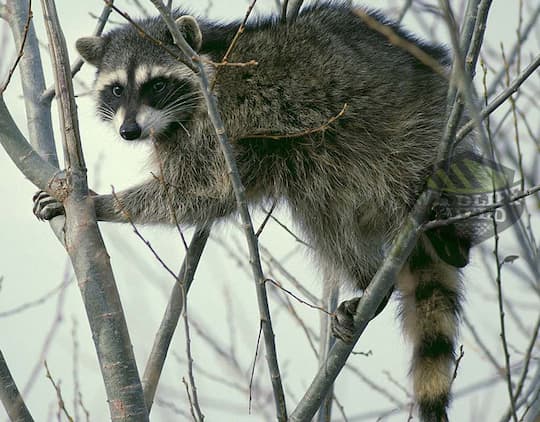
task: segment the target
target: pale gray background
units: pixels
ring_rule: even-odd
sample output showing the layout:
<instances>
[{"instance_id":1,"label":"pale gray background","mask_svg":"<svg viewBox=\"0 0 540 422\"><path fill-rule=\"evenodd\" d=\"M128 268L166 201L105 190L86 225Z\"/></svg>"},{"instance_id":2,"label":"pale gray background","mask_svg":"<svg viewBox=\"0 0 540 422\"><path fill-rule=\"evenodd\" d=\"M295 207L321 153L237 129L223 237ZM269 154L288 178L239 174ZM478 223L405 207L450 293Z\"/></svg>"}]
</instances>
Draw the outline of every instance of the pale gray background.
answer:
<instances>
[{"instance_id":1,"label":"pale gray background","mask_svg":"<svg viewBox=\"0 0 540 422\"><path fill-rule=\"evenodd\" d=\"M2 200L0 227L0 276L4 277L0 292L0 312L4 312L42 296L61 282L66 265L66 254L46 223L39 223L31 213L31 198L36 188L23 178L4 152L0 148L0 192ZM240 267L218 243L210 241L189 296L189 315L212 337L228 348L233 337L235 352L244 371L248 370L252 361L259 322L254 287L244 268ZM128 227L101 224L122 298L139 367L142 372L173 281ZM78 288L72 282L65 292L62 316L46 357L54 377L60 380L67 404L72 410L73 376L73 325L75 320L79 353L78 374L83 399L93 421L107 420L108 414L104 391ZM149 176L144 166L146 147L139 148L119 141L117 136L96 119L91 97L84 95L78 101L83 146L89 171L89 185L101 192L109 190L112 183L119 190ZM41 351L57 312L58 294L43 304L12 316L0 317L0 346L21 389L42 356ZM360 351L372 350L372 357L354 356L350 359L367 375L403 401L407 400L405 394L389 382L385 370L408 388L406 374L410 350L404 342L395 315L395 300L370 326L356 348ZM279 308L273 295L278 352L291 410L304 391L317 367L317 362L297 324ZM467 271L468 298L466 308L486 342L502 364L498 318L493 286L477 258ZM262 416L247 416L248 397L196 373L203 411L209 420L265 420ZM504 383L498 382L480 392L455 401L450 420L493 420L507 408L508 401ZM379 414L392 408L392 404L352 374L339 377L337 392L348 416L374 412L367 420L375 420ZM57 4L72 58L77 57L73 47L76 38L91 33L95 22L88 13L99 14L103 4L97 0L82 2L59 0ZM490 15L486 37L494 49L502 42L508 48L515 43L517 22L517 0L495 0ZM479 351L468 330L463 330L462 342L466 352L454 390L496 375ZM55 394L41 369L26 400L36 420L46 420L56 411ZM171 266L177 268L184 251L176 233L168 228L144 228L143 233ZM170 355L158 396L185 408L185 391L180 379L186 375L185 368ZM236 380L247 387L246 377L240 380L192 330L192 346L196 362L216 374ZM314 292L320 292L320 274L302 249L286 262L287 268ZM297 243L275 224L270 224L260 239L280 260L298 248ZM210 16L227 20L243 18L248 1L243 0L216 1L209 10ZM4 97L23 134L26 128L19 81L16 74ZM522 304L526 319L535 315L534 307L538 307L538 297L530 297L520 280L505 278L508 288ZM231 223L215 232L238 253L245 255L243 234ZM2 43L0 73L2 81L15 56L15 49L8 35L8 45ZM159 404L153 407L152 421L184 420ZM304 306L295 307L315 330L318 326L318 313ZM365 1L361 3L395 12L403 2L397 1ZM41 41L46 44L39 5L35 0L34 21ZM260 0L256 10L260 15L275 11L275 1ZM180 356L184 357L183 329L179 329L172 349ZM511 345L523 351L524 341L510 324ZM517 253L514 243L509 236L502 244L501 256ZM257 366L257 377L268 390L265 363L262 359ZM86 66L78 77L89 86L94 72ZM186 1L192 10L202 13L206 10L206 2ZM440 27L426 37L446 41L446 29ZM405 25L414 32L422 31L415 19L405 19ZM538 42L533 42L523 56L526 64L531 53L538 53ZM402 413L384 420L405 421L408 414ZM6 24L0 20L0 41L6 33ZM530 10L535 2L526 0L524 11ZM78 94L87 94L87 88L77 86ZM122 19L113 13L112 20L119 23ZM118 1L118 6L127 7L127 2ZM46 54L43 48L43 60L48 67ZM49 84L53 78L46 68ZM540 36L537 27L532 38ZM255 221L260 224L261 215L257 214ZM265 403L269 398L264 396L259 399ZM280 214L287 221L285 211Z\"/></svg>"}]
</instances>

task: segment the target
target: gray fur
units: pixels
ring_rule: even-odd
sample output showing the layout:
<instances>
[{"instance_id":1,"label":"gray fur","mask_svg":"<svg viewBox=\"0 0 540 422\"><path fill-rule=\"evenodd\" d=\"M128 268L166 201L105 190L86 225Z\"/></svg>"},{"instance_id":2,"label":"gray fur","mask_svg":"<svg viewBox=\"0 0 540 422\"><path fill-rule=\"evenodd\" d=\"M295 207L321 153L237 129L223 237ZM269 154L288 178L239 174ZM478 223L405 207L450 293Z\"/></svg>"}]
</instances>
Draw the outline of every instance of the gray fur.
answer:
<instances>
[{"instance_id":1,"label":"gray fur","mask_svg":"<svg viewBox=\"0 0 540 422\"><path fill-rule=\"evenodd\" d=\"M294 220L303 231L325 270L361 289L367 286L381 263L385 249L400 228L432 168L445 121L447 81L403 50L389 43L385 37L370 29L346 6L327 4L305 10L293 25L287 26L272 20L261 20L247 27L229 61L234 62L258 61L258 66L222 67L217 74L216 92L228 136L232 143L247 196L253 205L273 198L289 205ZM182 126L156 133L156 155L152 158L157 172L159 161L163 165L165 184L152 179L143 184L119 193L120 205L109 194L94 198L98 220L125 221L125 212L136 223L173 223L172 208L178 221L184 224L209 223L235 213L236 203L223 158L202 100L197 98L177 113ZM422 304L434 314L424 315L415 311L419 299L415 297L416 286L426 286L426 274L434 274L432 285L440 297L440 285L459 293L458 272L444 263L430 250L420 248L415 255L423 264L411 263L401 284L404 323L415 346L413 369L416 390L425 420L444 420L449 397L448 372L453 364L452 352L441 354L442 386L433 398L417 383L431 384L434 371L423 371L423 366L434 364L424 350L439 332L424 320L436 316L453 321L453 328L443 330L443 339L453 348L459 305L458 298L449 302L454 308L431 309L427 304L431 298L423 298ZM93 47L87 42L77 44L81 55L93 64L98 63L98 79L121 68L129 74L125 97L126 119L136 112L137 93L129 73L135 66L162 67L185 81L192 92L197 93L197 85L185 67L127 25L112 31ZM224 25L201 21L202 39L200 54L216 62L220 61L237 28L237 24ZM171 38L163 23L155 18L139 22L152 36L173 47ZM445 49L418 41L394 25L394 30L419 46L446 66L449 62ZM315 131L341 112L346 103L348 109L324 131ZM377 20L385 21L379 14L371 13ZM189 41L199 47L196 36ZM113 118L114 111L103 119Z\"/></svg>"}]
</instances>

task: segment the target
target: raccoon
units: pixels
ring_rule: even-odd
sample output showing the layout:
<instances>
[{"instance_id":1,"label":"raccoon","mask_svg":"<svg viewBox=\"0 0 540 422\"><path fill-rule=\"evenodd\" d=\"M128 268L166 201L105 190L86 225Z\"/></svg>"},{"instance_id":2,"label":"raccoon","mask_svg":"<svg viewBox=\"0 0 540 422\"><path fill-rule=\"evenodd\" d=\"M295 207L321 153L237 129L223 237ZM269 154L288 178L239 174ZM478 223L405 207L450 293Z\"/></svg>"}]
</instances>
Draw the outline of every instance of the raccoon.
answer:
<instances>
[{"instance_id":1,"label":"raccoon","mask_svg":"<svg viewBox=\"0 0 540 422\"><path fill-rule=\"evenodd\" d=\"M325 273L357 289L366 289L429 176L445 122L448 81L406 51L390 43L386 37L368 27L351 6L329 3L305 8L292 25L273 18L261 18L246 27L228 62L246 63L255 60L257 65L215 67L221 61L237 30L238 23L225 24L195 19L181 10L175 12L177 26L204 61L210 79L215 81L215 92L250 205L272 200L287 204L294 220L311 244ZM155 145L150 160L162 171L163 181L153 177L144 183L113 195L94 196L97 220L122 222L179 224L209 224L236 213L236 202L228 172L195 76L187 67L152 41L150 37L178 52L169 31L159 18L148 18L138 22L150 38L130 25L119 27L101 37L80 38L75 45L84 60L97 68L95 87L99 117L114 126L122 139L134 143L151 137ZM416 402L423 422L447 421L461 296L460 268L467 263L470 239L447 228L436 236L422 236L397 280L404 331L414 346L411 369ZM366 12L447 67L452 63L445 48L421 41L375 11ZM42 192L35 200L35 214L46 220L64 211L60 204ZM354 306L350 304L339 307L337 322L350 322ZM335 329L346 341L347 330Z\"/></svg>"}]
</instances>

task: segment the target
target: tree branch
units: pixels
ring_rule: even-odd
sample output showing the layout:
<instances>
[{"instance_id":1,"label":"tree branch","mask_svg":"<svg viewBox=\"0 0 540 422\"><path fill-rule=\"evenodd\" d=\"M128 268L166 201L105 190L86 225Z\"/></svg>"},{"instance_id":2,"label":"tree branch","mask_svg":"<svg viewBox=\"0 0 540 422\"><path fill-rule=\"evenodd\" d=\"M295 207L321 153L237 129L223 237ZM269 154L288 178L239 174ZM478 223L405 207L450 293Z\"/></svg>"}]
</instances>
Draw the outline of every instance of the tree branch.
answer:
<instances>
[{"instance_id":1,"label":"tree branch","mask_svg":"<svg viewBox=\"0 0 540 422\"><path fill-rule=\"evenodd\" d=\"M180 270L178 278L173 287L167 307L155 339L144 373L142 380L146 405L149 413L150 412L159 380L169 348L174 333L184 306L184 290L186 295L192 283L198 263L210 233L210 228L201 226L196 229Z\"/></svg>"},{"instance_id":2,"label":"tree branch","mask_svg":"<svg viewBox=\"0 0 540 422\"><path fill-rule=\"evenodd\" d=\"M6 106L2 96L0 94L0 143L4 148L14 163L25 176L35 185L39 188L58 198L62 197L65 186L63 181L57 177L59 174L59 169L43 159L32 147L26 140L14 122Z\"/></svg>"},{"instance_id":3,"label":"tree branch","mask_svg":"<svg viewBox=\"0 0 540 422\"><path fill-rule=\"evenodd\" d=\"M308 421L312 418L340 372L352 350L378 307L393 286L398 273L407 259L415 244L430 205L437 198L438 194L429 190L421 194L399 233L394 240L390 251L368 287L365 291L354 315L354 321L355 333L353 342L348 344L338 339L330 351L326 360L319 370L305 394L289 418L290 422ZM449 87L448 98L450 110L437 155L438 159L434 171L448 157L462 111L455 83L460 73L453 70ZM462 50L468 52L473 57L477 56L477 51L481 45L481 37L476 39L475 45L471 44L473 37L470 27L480 28L478 14L475 19L467 19L462 34ZM476 6L481 0L469 0L467 11L477 10ZM487 14L483 14L483 19L487 18Z\"/></svg>"},{"instance_id":4,"label":"tree branch","mask_svg":"<svg viewBox=\"0 0 540 422\"><path fill-rule=\"evenodd\" d=\"M540 56L539 54L516 79L505 89L498 94L496 98L491 101L488 106L481 110L480 117L483 120L489 116L492 113L520 88L520 87L540 66ZM476 123L472 120L461 127L456 135L456 144L460 142L468 134L474 129Z\"/></svg>"},{"instance_id":5,"label":"tree branch","mask_svg":"<svg viewBox=\"0 0 540 422\"><path fill-rule=\"evenodd\" d=\"M106 389L111 417L112 421L148 421L148 413L145 406L143 393L121 304L107 253L97 225L93 201L89 196L86 177L86 170L81 148L77 114L67 50L53 0L42 0L43 13L53 60L55 80L58 94L67 178L69 185L69 193L63 202L66 212L65 243L67 252L70 256L86 309Z\"/></svg>"},{"instance_id":6,"label":"tree branch","mask_svg":"<svg viewBox=\"0 0 540 422\"><path fill-rule=\"evenodd\" d=\"M38 154L58 169L59 165L57 160L51 116L50 104L42 103L40 97L45 88L45 82L39 46L33 23L31 21L27 33L27 40L24 46L23 55L19 67L26 113L29 138ZM28 8L28 0L7 0L7 6L10 13L9 24L16 44L21 45ZM43 186L37 185L38 187L43 188Z\"/></svg>"},{"instance_id":7,"label":"tree branch","mask_svg":"<svg viewBox=\"0 0 540 422\"><path fill-rule=\"evenodd\" d=\"M534 194L540 191L540 185L517 193L508 199L501 201L479 210L466 212L446 219L427 221L423 226L423 230L428 230L439 227L445 226L469 219L477 216L492 212L499 208L501 208L515 202Z\"/></svg>"},{"instance_id":8,"label":"tree branch","mask_svg":"<svg viewBox=\"0 0 540 422\"><path fill-rule=\"evenodd\" d=\"M229 171L229 175L235 194L250 254L250 262L256 284L257 296L266 349L266 357L273 389L278 420L283 421L287 420L285 400L277 356L265 284L265 278L263 274L258 247L258 241L254 231L247 203L245 192L233 154L231 147L228 141L223 123L220 116L215 96L211 92L204 65L197 55L182 36L171 15L160 0L151 0L169 28L175 42L185 56L194 58L193 62L198 68L197 74L201 90L206 102L209 117L215 129Z\"/></svg>"},{"instance_id":9,"label":"tree branch","mask_svg":"<svg viewBox=\"0 0 540 422\"><path fill-rule=\"evenodd\" d=\"M95 28L92 34L94 36L100 36L102 33L112 10L111 6L114 0L111 0L111 4L106 4L103 9L99 17ZM55 87L53 86L46 89L43 93L41 97L41 101L46 104L51 102L55 95ZM75 61L71 67L71 77L73 78L80 70L84 64L84 60L79 56Z\"/></svg>"},{"instance_id":10,"label":"tree branch","mask_svg":"<svg viewBox=\"0 0 540 422\"><path fill-rule=\"evenodd\" d=\"M31 4L31 0L30 0L28 4L28 9L26 21L23 29L21 42L16 60L12 66L9 70L7 78L5 83L0 89L0 95L4 92L9 84L12 76L17 66L23 55L24 50L31 21L33 16L32 11Z\"/></svg>"},{"instance_id":11,"label":"tree branch","mask_svg":"<svg viewBox=\"0 0 540 422\"><path fill-rule=\"evenodd\" d=\"M11 421L24 422L32 422L34 421L13 379L3 355L0 349L0 398Z\"/></svg>"},{"instance_id":12,"label":"tree branch","mask_svg":"<svg viewBox=\"0 0 540 422\"><path fill-rule=\"evenodd\" d=\"M300 402L290 416L289 422L301 422L311 420L320 405L321 401L325 398L361 335L382 301L394 284L396 277L412 250L416 242L420 227L426 216L426 211L433 199L432 193L426 192L421 195L399 234L393 243L391 250L364 293L354 316L355 337L352 343L346 343L338 339L330 351L326 360L321 366Z\"/></svg>"}]
</instances>

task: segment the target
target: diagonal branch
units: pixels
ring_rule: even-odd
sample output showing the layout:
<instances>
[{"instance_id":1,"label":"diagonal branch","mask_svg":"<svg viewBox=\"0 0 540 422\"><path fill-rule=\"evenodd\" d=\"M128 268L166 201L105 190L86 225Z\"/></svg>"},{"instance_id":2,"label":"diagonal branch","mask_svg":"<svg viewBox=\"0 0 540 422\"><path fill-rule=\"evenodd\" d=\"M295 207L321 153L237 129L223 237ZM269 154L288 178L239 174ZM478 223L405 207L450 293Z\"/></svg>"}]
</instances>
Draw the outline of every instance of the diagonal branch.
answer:
<instances>
[{"instance_id":1,"label":"diagonal branch","mask_svg":"<svg viewBox=\"0 0 540 422\"><path fill-rule=\"evenodd\" d=\"M210 233L210 228L206 227L197 227L181 267L178 278L174 285L164 316L154 342L144 373L142 380L146 405L149 413L152 406L159 380L174 332L176 328L184 306L184 295L187 294L192 283L198 263Z\"/></svg>"},{"instance_id":2,"label":"diagonal branch","mask_svg":"<svg viewBox=\"0 0 540 422\"><path fill-rule=\"evenodd\" d=\"M0 398L11 421L24 422L33 422L34 420L25 404L21 395L13 379L3 355L0 350Z\"/></svg>"},{"instance_id":3,"label":"diagonal branch","mask_svg":"<svg viewBox=\"0 0 540 422\"><path fill-rule=\"evenodd\" d=\"M2 96L0 94L0 143L4 148L14 163L27 178L39 188L56 197L61 197L61 191L63 183L55 177L59 174L59 169L43 159L32 147L23 136L13 120L6 106Z\"/></svg>"},{"instance_id":4,"label":"diagonal branch","mask_svg":"<svg viewBox=\"0 0 540 422\"><path fill-rule=\"evenodd\" d=\"M23 29L22 38L17 57L13 65L9 70L7 78L3 85L0 89L0 94L4 92L9 84L12 76L17 66L23 55L24 51L24 47L26 43L31 21L33 16L31 2L31 0L29 0L27 18Z\"/></svg>"},{"instance_id":5,"label":"diagonal branch","mask_svg":"<svg viewBox=\"0 0 540 422\"><path fill-rule=\"evenodd\" d=\"M307 421L311 419L324 399L347 360L355 345L379 306L394 284L398 274L413 248L427 215L427 210L439 194L431 191L426 191L421 194L399 233L393 242L390 251L368 287L365 291L354 315L355 336L353 342L349 344L338 339L330 351L327 358L319 370L308 389L290 417L290 422ZM460 75L458 71L453 71L449 87L448 100L451 108L447 120L437 154L440 159L438 163L442 162L448 156L462 112L455 82ZM468 57L475 58L481 45L482 37L475 36L470 28L483 28L481 20L487 18L487 13L483 14L481 19L478 12L475 19L467 19L462 32L461 44ZM469 0L467 11L478 11L478 4L483 0ZM470 42L474 37L475 43Z\"/></svg>"}]
</instances>

